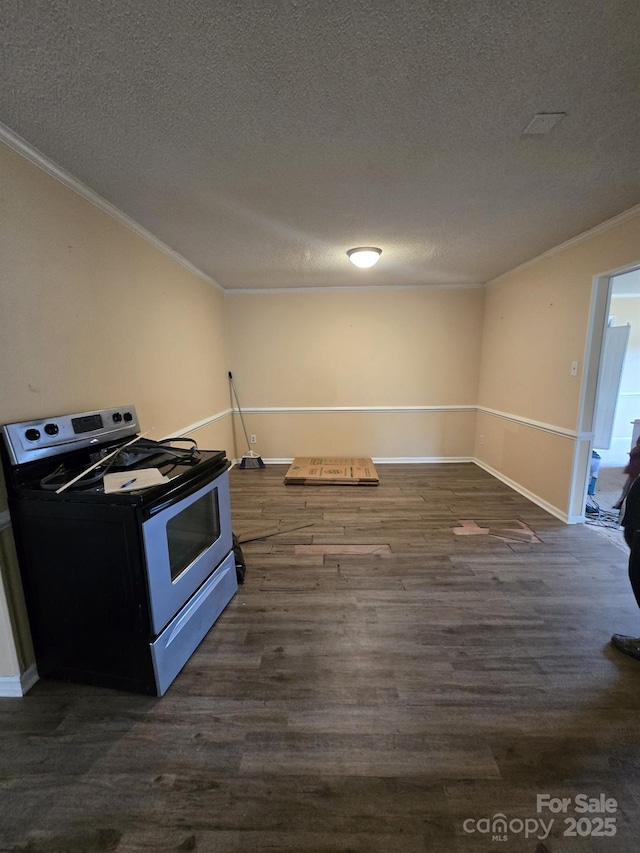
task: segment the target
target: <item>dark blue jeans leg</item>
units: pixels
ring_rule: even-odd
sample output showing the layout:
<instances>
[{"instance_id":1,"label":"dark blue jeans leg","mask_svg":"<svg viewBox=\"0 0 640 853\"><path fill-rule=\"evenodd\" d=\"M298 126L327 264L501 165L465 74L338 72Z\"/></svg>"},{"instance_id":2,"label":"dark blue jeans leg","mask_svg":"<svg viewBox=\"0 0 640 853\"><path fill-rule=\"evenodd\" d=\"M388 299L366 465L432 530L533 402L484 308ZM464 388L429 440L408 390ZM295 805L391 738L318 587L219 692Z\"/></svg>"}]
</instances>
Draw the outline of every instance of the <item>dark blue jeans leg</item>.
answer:
<instances>
[{"instance_id":1,"label":"dark blue jeans leg","mask_svg":"<svg viewBox=\"0 0 640 853\"><path fill-rule=\"evenodd\" d=\"M625 539L630 547L629 568L629 578L636 601L640 608L640 529L633 532L629 531L629 536L625 529Z\"/></svg>"}]
</instances>

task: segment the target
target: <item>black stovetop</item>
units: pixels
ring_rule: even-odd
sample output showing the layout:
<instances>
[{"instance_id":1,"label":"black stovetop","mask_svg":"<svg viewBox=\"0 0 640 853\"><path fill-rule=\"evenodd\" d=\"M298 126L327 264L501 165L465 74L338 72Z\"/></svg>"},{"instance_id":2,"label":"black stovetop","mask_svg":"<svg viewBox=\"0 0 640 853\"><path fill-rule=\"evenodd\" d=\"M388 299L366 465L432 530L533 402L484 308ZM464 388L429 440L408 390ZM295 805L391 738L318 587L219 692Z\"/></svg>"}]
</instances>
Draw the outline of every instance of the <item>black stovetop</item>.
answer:
<instances>
[{"instance_id":1,"label":"black stovetop","mask_svg":"<svg viewBox=\"0 0 640 853\"><path fill-rule=\"evenodd\" d=\"M92 463L92 458L87 451L78 451L61 457L33 462L20 466L11 466L4 451L3 457L9 497L15 499L78 502L89 502L147 506L159 500L164 502L187 487L192 489L213 479L230 466L224 450L195 450L191 453L182 453L179 459L171 453L172 447L157 454L126 465L118 465L108 461L92 471L84 478L58 494L56 490L87 468ZM171 481L143 489L105 494L102 479L105 473L121 471L135 472L147 468L157 468ZM112 447L102 447L105 453L110 451Z\"/></svg>"}]
</instances>

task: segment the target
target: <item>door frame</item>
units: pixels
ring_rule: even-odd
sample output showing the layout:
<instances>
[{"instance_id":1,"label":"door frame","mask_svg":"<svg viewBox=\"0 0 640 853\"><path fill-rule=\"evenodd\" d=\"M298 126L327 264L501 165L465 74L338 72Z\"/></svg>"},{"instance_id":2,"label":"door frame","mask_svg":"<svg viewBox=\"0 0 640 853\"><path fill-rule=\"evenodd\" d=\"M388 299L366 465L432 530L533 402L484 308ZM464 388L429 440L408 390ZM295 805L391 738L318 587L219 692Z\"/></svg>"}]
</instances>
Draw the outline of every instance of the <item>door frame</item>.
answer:
<instances>
[{"instance_id":1,"label":"door frame","mask_svg":"<svg viewBox=\"0 0 640 853\"><path fill-rule=\"evenodd\" d=\"M591 457L593 447L595 411L598 385L600 379L605 330L608 324L612 289L612 279L620 275L640 269L640 263L634 263L618 269L597 275L593 278L589 320L584 359L584 365L576 440L575 444L571 486L569 497L568 523L583 523L585 519L585 509L590 475Z\"/></svg>"}]
</instances>

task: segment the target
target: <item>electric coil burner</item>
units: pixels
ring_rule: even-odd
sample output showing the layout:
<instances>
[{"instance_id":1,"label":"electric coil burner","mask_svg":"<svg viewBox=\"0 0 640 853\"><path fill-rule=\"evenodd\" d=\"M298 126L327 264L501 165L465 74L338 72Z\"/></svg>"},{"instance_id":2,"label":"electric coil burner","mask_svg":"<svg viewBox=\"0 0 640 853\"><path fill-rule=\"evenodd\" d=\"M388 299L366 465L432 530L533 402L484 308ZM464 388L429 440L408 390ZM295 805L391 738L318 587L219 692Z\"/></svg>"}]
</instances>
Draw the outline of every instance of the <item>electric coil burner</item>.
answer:
<instances>
[{"instance_id":1,"label":"electric coil burner","mask_svg":"<svg viewBox=\"0 0 640 853\"><path fill-rule=\"evenodd\" d=\"M141 437L135 407L127 406L2 426L1 447L11 514L39 675L159 696L164 693L237 591L231 524L227 458L224 451L200 450L191 439L178 438L157 442Z\"/></svg>"}]
</instances>

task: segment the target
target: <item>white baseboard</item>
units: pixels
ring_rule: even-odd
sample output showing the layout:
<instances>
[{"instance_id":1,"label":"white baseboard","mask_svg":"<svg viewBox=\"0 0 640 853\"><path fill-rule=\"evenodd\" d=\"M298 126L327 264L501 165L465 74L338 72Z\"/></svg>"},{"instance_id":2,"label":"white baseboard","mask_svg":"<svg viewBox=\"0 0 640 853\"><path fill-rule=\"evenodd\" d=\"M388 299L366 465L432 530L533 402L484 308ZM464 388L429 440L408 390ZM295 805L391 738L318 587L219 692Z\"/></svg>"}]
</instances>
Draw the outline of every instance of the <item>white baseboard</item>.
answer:
<instances>
[{"instance_id":1,"label":"white baseboard","mask_svg":"<svg viewBox=\"0 0 640 853\"><path fill-rule=\"evenodd\" d=\"M466 463L475 461L472 457L382 457L377 457L372 459L375 464L435 464L458 463Z\"/></svg>"},{"instance_id":2,"label":"white baseboard","mask_svg":"<svg viewBox=\"0 0 640 853\"><path fill-rule=\"evenodd\" d=\"M562 521L566 524L582 524L584 520L584 515L570 516L552 504L502 474L498 471L473 456L449 456L445 458L433 456L390 456L373 458L374 465L439 465L451 462L472 462L505 485ZM275 458L263 459L264 465L291 465L293 458L279 459ZM233 465L239 463L240 459L233 459Z\"/></svg>"},{"instance_id":3,"label":"white baseboard","mask_svg":"<svg viewBox=\"0 0 640 853\"><path fill-rule=\"evenodd\" d=\"M32 664L21 676L4 676L0 677L0 697L19 698L23 697L34 685L39 679L36 665Z\"/></svg>"},{"instance_id":4,"label":"white baseboard","mask_svg":"<svg viewBox=\"0 0 640 853\"><path fill-rule=\"evenodd\" d=\"M22 686L20 676L0 676L0 697L22 697L24 693Z\"/></svg>"},{"instance_id":5,"label":"white baseboard","mask_svg":"<svg viewBox=\"0 0 640 853\"><path fill-rule=\"evenodd\" d=\"M485 463L474 457L379 457L373 459L374 464L432 464L455 463L465 463L472 462L535 504L567 524L584 523L584 516L570 516L534 493L528 490ZM293 458L263 458L264 464L289 464L293 463ZM240 460L234 460L234 464L239 463Z\"/></svg>"},{"instance_id":6,"label":"white baseboard","mask_svg":"<svg viewBox=\"0 0 640 853\"><path fill-rule=\"evenodd\" d=\"M569 517L566 512L563 512L556 507L535 494L526 489L516 482L512 480L490 466L475 457L471 461L511 488L560 520L567 524L579 523L584 521L584 517Z\"/></svg>"},{"instance_id":7,"label":"white baseboard","mask_svg":"<svg viewBox=\"0 0 640 853\"><path fill-rule=\"evenodd\" d=\"M428 464L459 463L474 462L475 460L471 457L375 457L371 460L376 464ZM263 458L264 464L291 464L293 461L293 457L289 458ZM240 460L232 460L235 462L240 462Z\"/></svg>"}]
</instances>

